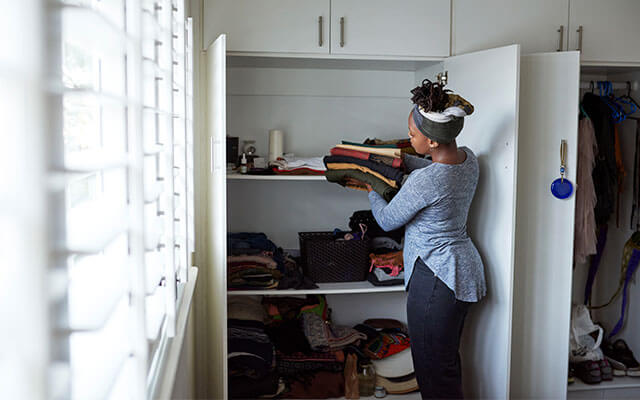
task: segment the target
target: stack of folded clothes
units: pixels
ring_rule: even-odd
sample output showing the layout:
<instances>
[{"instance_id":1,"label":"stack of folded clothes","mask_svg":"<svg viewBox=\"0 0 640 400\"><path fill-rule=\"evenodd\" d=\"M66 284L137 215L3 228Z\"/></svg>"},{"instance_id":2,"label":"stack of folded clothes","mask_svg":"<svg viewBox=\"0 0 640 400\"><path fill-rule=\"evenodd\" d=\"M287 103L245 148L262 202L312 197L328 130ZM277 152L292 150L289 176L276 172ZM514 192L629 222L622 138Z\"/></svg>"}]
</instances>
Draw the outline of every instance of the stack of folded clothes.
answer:
<instances>
[{"instance_id":1,"label":"stack of folded clothes","mask_svg":"<svg viewBox=\"0 0 640 400\"><path fill-rule=\"evenodd\" d=\"M367 280L376 286L383 286L400 285L404 283L404 268L402 244L397 242L393 239L388 237L381 236L372 238L370 244L372 252L369 256L371 263Z\"/></svg>"},{"instance_id":2,"label":"stack of folded clothes","mask_svg":"<svg viewBox=\"0 0 640 400\"><path fill-rule=\"evenodd\" d=\"M270 164L274 173L284 175L324 175L326 169L322 161L322 157L301 158L291 157L281 157L276 160L270 162Z\"/></svg>"},{"instance_id":3,"label":"stack of folded clothes","mask_svg":"<svg viewBox=\"0 0 640 400\"><path fill-rule=\"evenodd\" d=\"M346 183L347 179L351 178L370 185L379 194L389 202L398 191L405 175L401 157L401 153L411 153L413 150L408 140L380 141L376 139L367 139L364 144L353 143L345 141L331 149L331 156L326 156L323 160L327 170L325 176L328 181L338 183L344 186L360 190L366 190L365 187L351 185Z\"/></svg>"},{"instance_id":4,"label":"stack of folded clothes","mask_svg":"<svg viewBox=\"0 0 640 400\"><path fill-rule=\"evenodd\" d=\"M369 319L354 328L367 335L367 340L362 347L363 353L372 360L376 373L376 386L383 386L389 394L403 394L418 390L418 386L414 371L410 347L410 340L405 325L399 321L391 319Z\"/></svg>"},{"instance_id":5,"label":"stack of folded clothes","mask_svg":"<svg viewBox=\"0 0 640 400\"><path fill-rule=\"evenodd\" d=\"M258 396L276 396L284 390L284 382L280 382L278 375L275 369L275 357L274 346L265 331L265 313L259 298L244 296L229 297L228 306L228 357L229 379L229 392L231 398L254 398Z\"/></svg>"},{"instance_id":6,"label":"stack of folded clothes","mask_svg":"<svg viewBox=\"0 0 640 400\"><path fill-rule=\"evenodd\" d=\"M344 354L342 349L367 337L355 329L332 325L328 316L329 310L324 296L307 296L306 298L294 297L266 297L262 300L268 313L267 333L273 342L276 350L276 370L287 384L287 390L284 396L291 398L331 398L344 396Z\"/></svg>"},{"instance_id":7,"label":"stack of folded clothes","mask_svg":"<svg viewBox=\"0 0 640 400\"><path fill-rule=\"evenodd\" d=\"M227 271L228 275L227 284L229 290L253 290L276 289L286 289L291 288L300 289L317 288L315 284L303 275L295 261L286 254L262 233L228 233L228 248Z\"/></svg>"}]
</instances>

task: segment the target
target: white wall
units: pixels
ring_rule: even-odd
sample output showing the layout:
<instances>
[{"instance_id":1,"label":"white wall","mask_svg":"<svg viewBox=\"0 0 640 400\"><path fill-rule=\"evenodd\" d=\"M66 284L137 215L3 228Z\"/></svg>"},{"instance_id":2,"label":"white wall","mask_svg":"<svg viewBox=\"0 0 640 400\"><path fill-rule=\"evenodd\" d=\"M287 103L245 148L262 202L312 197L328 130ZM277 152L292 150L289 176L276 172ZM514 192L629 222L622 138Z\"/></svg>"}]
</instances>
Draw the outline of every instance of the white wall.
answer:
<instances>
[{"instance_id":1,"label":"white wall","mask_svg":"<svg viewBox=\"0 0 640 400\"><path fill-rule=\"evenodd\" d=\"M287 68L239 68L228 68L227 134L240 137L240 147L243 140L256 140L257 154L266 157L268 152L268 129L280 129L284 131L284 151L305 157L326 155L333 146L343 140L362 142L366 138L380 138L387 139L407 137L407 120L410 109L410 91L415 85L413 71L367 71L340 69ZM230 231L263 231L277 244L285 248L298 248L298 232L331 230L335 228L346 229L353 211L370 208L366 193L345 189L336 184L329 185L322 181L302 182L278 182L230 181L228 185L228 222Z\"/></svg>"}]
</instances>

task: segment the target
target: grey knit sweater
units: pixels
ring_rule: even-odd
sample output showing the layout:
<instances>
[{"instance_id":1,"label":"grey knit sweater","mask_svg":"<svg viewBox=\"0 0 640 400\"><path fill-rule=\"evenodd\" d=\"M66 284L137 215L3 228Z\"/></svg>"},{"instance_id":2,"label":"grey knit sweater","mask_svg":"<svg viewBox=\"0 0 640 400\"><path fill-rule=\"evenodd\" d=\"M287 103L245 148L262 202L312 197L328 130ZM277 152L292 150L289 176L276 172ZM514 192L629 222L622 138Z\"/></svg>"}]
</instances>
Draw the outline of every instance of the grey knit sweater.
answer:
<instances>
[{"instance_id":1,"label":"grey knit sweater","mask_svg":"<svg viewBox=\"0 0 640 400\"><path fill-rule=\"evenodd\" d=\"M468 155L464 163L452 165L432 162L426 159L412 156L405 156L405 165L411 173L397 195L388 203L373 190L368 194L373 214L379 225L386 231L393 230L405 225L404 261L405 271L405 286L407 286L416 261L419 256L430 268L454 293L458 300L469 302L478 302L486 293L483 263L477 250L467 233L467 216L477 185L479 173L478 161L474 153L466 147L460 147Z\"/></svg>"}]
</instances>

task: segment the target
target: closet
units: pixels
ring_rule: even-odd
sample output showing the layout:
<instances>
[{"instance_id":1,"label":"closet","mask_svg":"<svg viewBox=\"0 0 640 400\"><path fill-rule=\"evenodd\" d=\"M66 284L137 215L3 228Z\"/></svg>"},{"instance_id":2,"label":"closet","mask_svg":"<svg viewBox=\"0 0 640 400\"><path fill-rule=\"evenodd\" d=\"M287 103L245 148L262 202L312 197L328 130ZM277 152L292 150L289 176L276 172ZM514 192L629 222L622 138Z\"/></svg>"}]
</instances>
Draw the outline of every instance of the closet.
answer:
<instances>
[{"instance_id":1,"label":"closet","mask_svg":"<svg viewBox=\"0 0 640 400\"><path fill-rule=\"evenodd\" d=\"M595 82L594 93L598 94L597 81L613 81L616 95L626 94L628 81L631 86L631 97L638 97L637 82L640 77L640 69L636 67L602 66L582 66L579 79L572 80L572 98L576 98L576 104L564 109L557 109L550 114L536 115L536 124L528 124L522 112L531 105L521 96L520 139L519 151L515 282L511 394L515 397L574 398L604 399L640 397L640 379L627 377L619 378L593 385L584 384L578 379L572 384L567 383L568 346L571 314L571 304L583 304L589 263L574 265L575 195L566 200L559 200L550 195L549 184L559 175L560 155L560 142L563 138L569 142L567 165L570 180L575 183L577 128L555 129L550 120L562 113L580 113L577 106L584 93L591 90L591 81ZM624 189L620 198L619 227L616 226L616 213L615 208L608 222L608 236L592 292L592 304L605 304L618 287L623 246L634 231L630 227L636 130L636 121L630 119L618 125L625 171ZM614 339L623 338L636 355L640 352L639 325L636 309L640 295L632 281L629 287L629 303L623 328ZM610 332L620 317L622 295L611 306L591 312L592 320L605 328L605 335ZM521 91L530 90L534 76L524 63L521 69ZM544 80L542 90L564 83Z\"/></svg>"},{"instance_id":2,"label":"closet","mask_svg":"<svg viewBox=\"0 0 640 400\"><path fill-rule=\"evenodd\" d=\"M434 61L357 56L347 59L301 58L291 54L270 57L227 54L225 35L219 36L206 51L207 90L206 115L211 156L209 180L208 240L211 264L208 273L210 358L220 362L210 364L210 378L226 386L226 297L248 295L254 292L226 292L226 232L248 231L263 232L280 247L295 250L298 246L298 232L345 229L350 215L356 210L369 208L366 196L319 179L306 177L270 177L226 175L225 135L239 136L241 140L255 140L258 154L266 155L268 130L275 128L285 131L284 151L300 156L321 156L340 140L389 139L406 137L406 119L410 108L409 90L425 78L434 79L437 73L447 72L448 87L464 95L477 109L466 122L458 144L470 147L478 156L482 173L470 215L469 231L484 260L489 295L473 309L466 323L462 349L464 386L468 397L508 398L514 381L512 347L520 344L512 331L521 315L515 315L513 308L522 294L514 290L516 238L529 232L519 232L515 201L536 191L547 194L549 181L534 189L535 172L540 170L536 157L527 154L558 154L559 136L568 141L570 158L575 156L579 68L578 53L572 52L521 56L518 44ZM379 288L364 282L319 285L319 289L295 292L326 294L335 324L353 325L371 317L391 317L406 322L405 293L402 287ZM572 200L556 203L563 209L553 215L570 215ZM566 354L567 342L561 340L553 354ZM558 176L559 157L554 157L550 176ZM558 370L546 372L566 377L566 365L558 365ZM570 269L556 284L565 285L570 281ZM575 179L575 168L569 168L568 179ZM557 327L568 331L568 320ZM419 398L417 392L399 398ZM537 141L540 135L549 135L549 140ZM522 221L531 228L537 220ZM267 295L296 294L271 291ZM571 304L567 296L565 309Z\"/></svg>"}]
</instances>

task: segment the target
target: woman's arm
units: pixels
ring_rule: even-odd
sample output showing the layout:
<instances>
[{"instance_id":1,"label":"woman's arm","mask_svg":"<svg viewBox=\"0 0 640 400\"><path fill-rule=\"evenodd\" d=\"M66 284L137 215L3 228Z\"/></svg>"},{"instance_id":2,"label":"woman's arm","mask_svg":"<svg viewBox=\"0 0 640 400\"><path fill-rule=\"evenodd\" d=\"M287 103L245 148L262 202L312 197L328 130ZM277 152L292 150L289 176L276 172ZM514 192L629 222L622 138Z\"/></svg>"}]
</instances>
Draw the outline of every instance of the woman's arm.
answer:
<instances>
[{"instance_id":1,"label":"woman's arm","mask_svg":"<svg viewBox=\"0 0 640 400\"><path fill-rule=\"evenodd\" d=\"M420 157L404 153L403 154L403 163L405 167L406 172L409 173L417 169L423 168L432 164L432 160L430 159Z\"/></svg>"},{"instance_id":2,"label":"woman's arm","mask_svg":"<svg viewBox=\"0 0 640 400\"><path fill-rule=\"evenodd\" d=\"M382 229L386 231L390 231L398 228L409 222L416 214L430 203L428 194L431 189L421 173L419 177L414 175L410 176L407 181L393 199L388 204L376 191L370 191L368 195L373 215Z\"/></svg>"}]
</instances>

